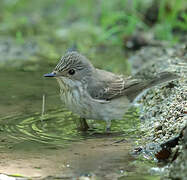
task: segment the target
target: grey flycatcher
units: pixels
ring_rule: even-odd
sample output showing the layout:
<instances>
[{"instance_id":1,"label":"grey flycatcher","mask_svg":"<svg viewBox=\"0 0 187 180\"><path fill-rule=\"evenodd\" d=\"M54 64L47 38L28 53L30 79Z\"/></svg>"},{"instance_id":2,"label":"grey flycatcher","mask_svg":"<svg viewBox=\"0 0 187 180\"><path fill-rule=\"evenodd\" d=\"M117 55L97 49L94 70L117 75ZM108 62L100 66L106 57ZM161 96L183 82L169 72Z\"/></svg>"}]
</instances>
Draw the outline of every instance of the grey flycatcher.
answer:
<instances>
[{"instance_id":1,"label":"grey flycatcher","mask_svg":"<svg viewBox=\"0 0 187 180\"><path fill-rule=\"evenodd\" d=\"M146 89L162 83L176 79L178 76L171 72L162 72L158 74L154 78L145 80L132 77L126 77L122 75L117 75L107 71L98 69L94 67L88 59L84 56L75 51L71 52L67 52L62 58L57 65L52 73L46 74L43 76L48 77L55 77L59 83L60 89L60 93L61 99L67 108L74 113L78 114L82 119L82 130L87 130L88 126L85 119L102 120L106 121L106 129L109 130L111 125L111 120L118 119L122 119L125 113L133 101L140 93Z\"/></svg>"}]
</instances>

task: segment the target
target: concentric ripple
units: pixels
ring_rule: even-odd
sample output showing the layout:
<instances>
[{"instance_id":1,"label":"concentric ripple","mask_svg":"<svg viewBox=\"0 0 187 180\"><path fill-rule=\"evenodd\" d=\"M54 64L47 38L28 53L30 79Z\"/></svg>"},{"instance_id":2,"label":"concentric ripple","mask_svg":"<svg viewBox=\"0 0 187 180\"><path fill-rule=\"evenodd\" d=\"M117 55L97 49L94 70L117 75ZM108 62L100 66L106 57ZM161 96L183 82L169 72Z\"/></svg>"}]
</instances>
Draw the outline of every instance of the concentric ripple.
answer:
<instances>
[{"instance_id":1,"label":"concentric ripple","mask_svg":"<svg viewBox=\"0 0 187 180\"><path fill-rule=\"evenodd\" d=\"M24 116L24 117L20 115L9 116L5 117L0 120L0 131L6 134L10 137L17 138L15 139L22 140L32 140L44 143L57 144L63 144L67 141L75 141L79 140L83 138L80 134L76 129L76 125L75 120L76 116L75 116L70 112L63 110L54 110L43 116L43 117L38 113L33 114L28 116Z\"/></svg>"},{"instance_id":2,"label":"concentric ripple","mask_svg":"<svg viewBox=\"0 0 187 180\"><path fill-rule=\"evenodd\" d=\"M88 123L95 126L97 128L87 133L80 133L76 128L76 121L79 117L68 111L64 109L59 110L54 110L50 111L45 115L41 117L41 114L37 113L30 115L24 116L20 115L8 116L0 119L0 132L4 133L6 136L20 140L30 140L45 143L57 145L62 145L67 144L73 141L78 141L82 140L86 138L91 138L95 137L94 132L98 136L99 132L101 134L105 132L105 123L100 121L101 122L92 121ZM112 127L113 132L121 132L120 136L132 132L133 134L137 127L137 116L136 112L129 111L124 118L124 121L114 121ZM130 120L131 123L129 125L129 118ZM117 133L116 136L119 136Z\"/></svg>"}]
</instances>

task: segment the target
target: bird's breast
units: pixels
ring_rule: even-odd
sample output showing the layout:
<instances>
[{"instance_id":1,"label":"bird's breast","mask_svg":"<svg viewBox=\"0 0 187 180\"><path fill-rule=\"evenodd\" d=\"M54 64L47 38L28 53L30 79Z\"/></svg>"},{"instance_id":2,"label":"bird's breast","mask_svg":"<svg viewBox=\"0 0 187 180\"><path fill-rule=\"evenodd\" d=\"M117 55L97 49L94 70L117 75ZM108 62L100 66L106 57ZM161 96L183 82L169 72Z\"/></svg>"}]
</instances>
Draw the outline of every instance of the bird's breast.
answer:
<instances>
[{"instance_id":1,"label":"bird's breast","mask_svg":"<svg viewBox=\"0 0 187 180\"><path fill-rule=\"evenodd\" d=\"M82 117L89 119L101 120L105 120L122 119L125 112L128 108L130 103L126 97L124 96L121 97L110 101L106 101L106 102L95 99L94 99L88 94L86 86L85 86L81 84L77 84L73 86L69 86L66 84L61 84L60 87L61 91L60 92L61 99L69 110L81 116Z\"/></svg>"}]
</instances>

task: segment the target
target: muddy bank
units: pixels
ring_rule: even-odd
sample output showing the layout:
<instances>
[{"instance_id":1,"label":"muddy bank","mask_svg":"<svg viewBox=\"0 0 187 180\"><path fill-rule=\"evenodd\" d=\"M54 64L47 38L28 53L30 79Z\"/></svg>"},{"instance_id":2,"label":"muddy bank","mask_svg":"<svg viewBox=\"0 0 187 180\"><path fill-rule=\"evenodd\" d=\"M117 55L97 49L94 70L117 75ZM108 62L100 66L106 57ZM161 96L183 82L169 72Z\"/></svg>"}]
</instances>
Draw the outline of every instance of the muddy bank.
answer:
<instances>
[{"instance_id":1,"label":"muddy bank","mask_svg":"<svg viewBox=\"0 0 187 180\"><path fill-rule=\"evenodd\" d=\"M139 101L141 112L141 121L142 123L141 128L145 135L141 141L144 145L142 152L149 154L151 158L156 160L159 162L163 162L167 164L167 168L165 168L164 175L162 179L185 179L187 170L187 160L186 141L185 137L186 133L183 132L186 126L187 120L187 80L186 82L187 74L187 50L185 45L176 45L173 47L162 46L157 47L144 47L133 56L130 60L132 64L134 74L144 77L151 77L158 72L166 70L172 71L176 73L182 77L177 80L155 88L149 90L143 95Z\"/></svg>"},{"instance_id":2,"label":"muddy bank","mask_svg":"<svg viewBox=\"0 0 187 180\"><path fill-rule=\"evenodd\" d=\"M127 163L125 168L124 162L134 160L127 154L131 146L129 142L123 143L115 143L115 138L111 136L112 137L105 137L98 139L92 139L76 143L75 143L67 148L56 147L49 145L44 145L32 142L26 144L26 142L18 143L11 148L7 150L1 150L1 162L0 171L6 174L19 174L23 176L28 177L32 179L72 179L79 176L87 174L95 174L95 176L99 176L98 179L116 179L124 174L124 171L131 171L136 166L128 164ZM37 147L33 150L32 146ZM41 151L43 152L41 155Z\"/></svg>"}]
</instances>

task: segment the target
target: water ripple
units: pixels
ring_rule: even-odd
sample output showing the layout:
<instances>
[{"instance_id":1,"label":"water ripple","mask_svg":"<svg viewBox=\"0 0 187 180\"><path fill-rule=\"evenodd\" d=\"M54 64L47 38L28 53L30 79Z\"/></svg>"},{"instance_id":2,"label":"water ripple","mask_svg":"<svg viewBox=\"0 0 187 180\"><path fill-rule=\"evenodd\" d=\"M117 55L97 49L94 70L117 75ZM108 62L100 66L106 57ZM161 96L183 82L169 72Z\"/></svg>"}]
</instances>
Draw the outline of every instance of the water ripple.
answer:
<instances>
[{"instance_id":1,"label":"water ripple","mask_svg":"<svg viewBox=\"0 0 187 180\"><path fill-rule=\"evenodd\" d=\"M0 119L0 132L4 133L8 136L15 139L20 140L30 140L45 143L57 145L62 145L67 144L73 141L80 141L84 139L89 138L98 137L98 134L103 135L105 131L105 123L102 121L99 122L95 121L88 122L93 125L97 128L87 133L82 133L76 130L76 121L78 117L72 113L64 109L59 110L54 110L50 111L45 115L41 117L41 114L37 113L28 115L11 115L4 117ZM131 111L124 116L124 121L113 121L112 132L123 132L120 134L112 134L116 136L126 135L132 133L133 135L137 128L137 115L136 111Z\"/></svg>"}]
</instances>

